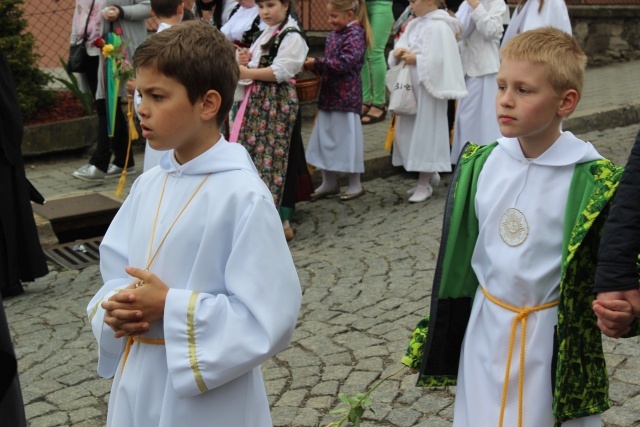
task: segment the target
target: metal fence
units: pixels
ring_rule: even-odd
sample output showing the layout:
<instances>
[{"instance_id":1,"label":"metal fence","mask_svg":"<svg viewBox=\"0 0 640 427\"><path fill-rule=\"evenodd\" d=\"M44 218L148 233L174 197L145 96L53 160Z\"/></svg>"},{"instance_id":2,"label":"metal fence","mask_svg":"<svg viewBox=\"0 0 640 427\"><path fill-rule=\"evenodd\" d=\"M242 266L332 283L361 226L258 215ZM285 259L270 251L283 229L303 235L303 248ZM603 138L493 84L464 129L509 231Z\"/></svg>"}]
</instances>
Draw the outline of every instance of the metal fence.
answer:
<instances>
[{"instance_id":1,"label":"metal fence","mask_svg":"<svg viewBox=\"0 0 640 427\"><path fill-rule=\"evenodd\" d=\"M24 17L28 22L28 31L35 35L37 53L41 55L39 63L40 67L57 75L61 74L60 57L67 59L73 12L75 7L75 0L24 0ZM327 22L326 0L298 0L297 11L304 29L310 31L325 31L329 29ZM640 0L565 0L570 5L640 5ZM150 31L154 31L157 25L152 18L146 23ZM190 8L195 0L185 0L186 6ZM508 0L509 3L517 3L517 0Z\"/></svg>"}]
</instances>

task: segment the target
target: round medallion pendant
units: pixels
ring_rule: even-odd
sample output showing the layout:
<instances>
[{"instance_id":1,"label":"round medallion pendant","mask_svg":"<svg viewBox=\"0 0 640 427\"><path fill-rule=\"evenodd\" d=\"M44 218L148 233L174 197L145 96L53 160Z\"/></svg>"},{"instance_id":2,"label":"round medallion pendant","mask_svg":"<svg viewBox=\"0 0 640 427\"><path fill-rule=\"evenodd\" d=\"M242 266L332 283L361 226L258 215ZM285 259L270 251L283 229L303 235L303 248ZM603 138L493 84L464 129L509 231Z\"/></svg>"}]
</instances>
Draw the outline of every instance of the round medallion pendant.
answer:
<instances>
[{"instance_id":1,"label":"round medallion pendant","mask_svg":"<svg viewBox=\"0 0 640 427\"><path fill-rule=\"evenodd\" d=\"M501 218L499 226L500 236L507 245L512 246L517 246L523 243L526 239L528 235L528 224L523 213L517 209L513 208L508 208Z\"/></svg>"}]
</instances>

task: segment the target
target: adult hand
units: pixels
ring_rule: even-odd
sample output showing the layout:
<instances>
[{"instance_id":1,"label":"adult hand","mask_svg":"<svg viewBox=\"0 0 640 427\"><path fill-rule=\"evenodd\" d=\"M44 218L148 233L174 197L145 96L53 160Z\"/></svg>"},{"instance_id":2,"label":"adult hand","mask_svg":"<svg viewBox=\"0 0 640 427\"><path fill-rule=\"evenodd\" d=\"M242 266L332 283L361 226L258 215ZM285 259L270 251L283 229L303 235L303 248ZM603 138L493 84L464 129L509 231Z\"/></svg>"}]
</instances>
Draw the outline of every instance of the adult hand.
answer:
<instances>
[{"instance_id":1,"label":"adult hand","mask_svg":"<svg viewBox=\"0 0 640 427\"><path fill-rule=\"evenodd\" d=\"M603 294L599 294L597 299L592 304L593 309L598 319L597 325L605 335L614 338L618 338L629 332L630 328L629 325L636 319L631 303L626 300L622 292L608 292Z\"/></svg>"},{"instance_id":2,"label":"adult hand","mask_svg":"<svg viewBox=\"0 0 640 427\"><path fill-rule=\"evenodd\" d=\"M624 300L629 302L636 317L640 317L640 288L633 289L624 291L620 291L604 292L598 293L597 298L598 301L609 300Z\"/></svg>"},{"instance_id":3,"label":"adult hand","mask_svg":"<svg viewBox=\"0 0 640 427\"><path fill-rule=\"evenodd\" d=\"M118 8L113 6L106 6L102 11L103 18L108 22L113 22L119 19L120 12Z\"/></svg>"}]
</instances>

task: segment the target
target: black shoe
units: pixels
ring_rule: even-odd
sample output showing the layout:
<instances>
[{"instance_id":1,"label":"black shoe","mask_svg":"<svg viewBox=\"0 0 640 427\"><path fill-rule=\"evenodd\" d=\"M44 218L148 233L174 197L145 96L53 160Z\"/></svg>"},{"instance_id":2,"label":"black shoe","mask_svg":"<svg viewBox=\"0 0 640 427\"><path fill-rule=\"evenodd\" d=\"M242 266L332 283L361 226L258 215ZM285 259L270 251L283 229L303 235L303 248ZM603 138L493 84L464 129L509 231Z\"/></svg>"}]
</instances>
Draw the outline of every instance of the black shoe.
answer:
<instances>
[{"instance_id":1,"label":"black shoe","mask_svg":"<svg viewBox=\"0 0 640 427\"><path fill-rule=\"evenodd\" d=\"M24 293L24 289L20 282L18 280L18 282L6 288L2 288L0 291L3 299L23 294Z\"/></svg>"}]
</instances>

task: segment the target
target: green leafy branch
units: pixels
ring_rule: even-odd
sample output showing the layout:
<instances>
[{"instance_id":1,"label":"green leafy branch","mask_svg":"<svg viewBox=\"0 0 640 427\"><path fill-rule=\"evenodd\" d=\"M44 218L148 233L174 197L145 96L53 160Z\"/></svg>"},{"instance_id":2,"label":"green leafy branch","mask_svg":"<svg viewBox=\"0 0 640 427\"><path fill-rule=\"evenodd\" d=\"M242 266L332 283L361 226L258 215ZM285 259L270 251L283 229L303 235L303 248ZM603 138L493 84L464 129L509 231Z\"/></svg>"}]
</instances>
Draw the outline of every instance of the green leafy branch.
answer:
<instances>
[{"instance_id":1,"label":"green leafy branch","mask_svg":"<svg viewBox=\"0 0 640 427\"><path fill-rule=\"evenodd\" d=\"M70 92L80 101L83 109L87 115L92 114L93 110L93 95L89 92L84 92L80 89L78 81L75 75L67 70L67 64L64 59L60 58L61 64L62 62L62 67L65 71L69 80L56 77L53 78L61 83L65 85Z\"/></svg>"},{"instance_id":2,"label":"green leafy branch","mask_svg":"<svg viewBox=\"0 0 640 427\"><path fill-rule=\"evenodd\" d=\"M407 368L404 366L380 381L366 393L361 392L354 395L348 395L345 393L339 393L339 399L348 406L329 411L332 414L345 414L338 420L330 423L325 427L341 427L346 422L351 422L356 427L360 427L361 423L361 418L367 408L368 409L375 414L375 411L370 407L372 403L370 396L373 391L386 381L395 376Z\"/></svg>"}]
</instances>

